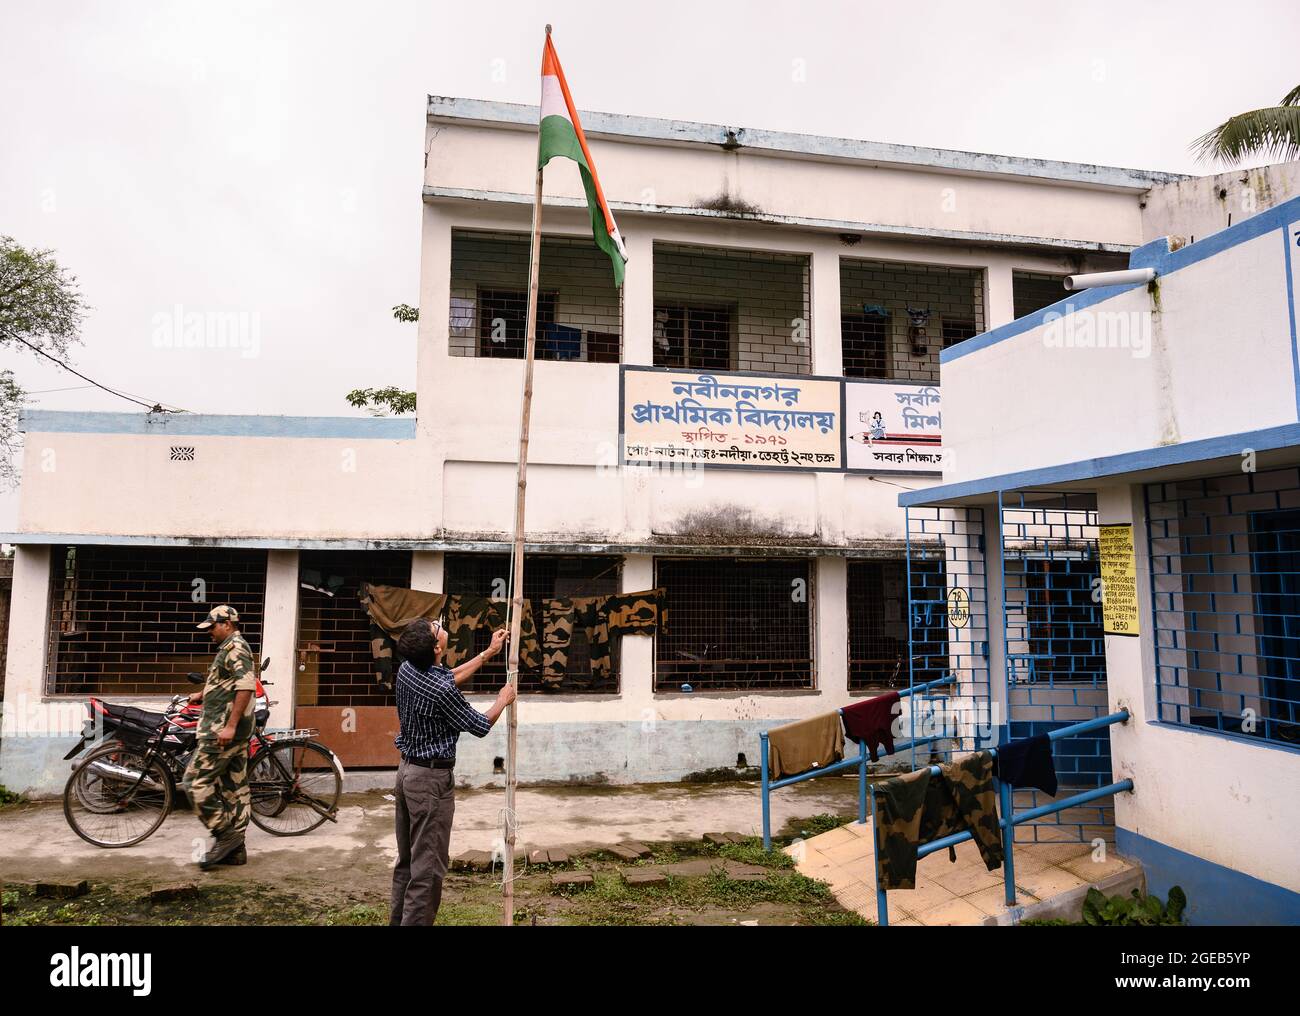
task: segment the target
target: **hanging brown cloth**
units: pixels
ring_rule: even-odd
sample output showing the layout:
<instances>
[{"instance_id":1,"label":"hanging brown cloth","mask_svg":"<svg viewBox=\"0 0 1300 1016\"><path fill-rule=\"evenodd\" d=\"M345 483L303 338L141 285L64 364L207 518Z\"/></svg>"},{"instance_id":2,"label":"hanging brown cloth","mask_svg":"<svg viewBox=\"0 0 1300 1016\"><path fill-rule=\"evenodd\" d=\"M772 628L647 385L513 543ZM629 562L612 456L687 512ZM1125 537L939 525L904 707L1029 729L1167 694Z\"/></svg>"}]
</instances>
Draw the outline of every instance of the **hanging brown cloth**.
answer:
<instances>
[{"instance_id":1,"label":"hanging brown cloth","mask_svg":"<svg viewBox=\"0 0 1300 1016\"><path fill-rule=\"evenodd\" d=\"M837 711L777 727L769 732L769 777L773 780L802 773L812 769L824 767L843 758L844 738L841 717Z\"/></svg>"}]
</instances>

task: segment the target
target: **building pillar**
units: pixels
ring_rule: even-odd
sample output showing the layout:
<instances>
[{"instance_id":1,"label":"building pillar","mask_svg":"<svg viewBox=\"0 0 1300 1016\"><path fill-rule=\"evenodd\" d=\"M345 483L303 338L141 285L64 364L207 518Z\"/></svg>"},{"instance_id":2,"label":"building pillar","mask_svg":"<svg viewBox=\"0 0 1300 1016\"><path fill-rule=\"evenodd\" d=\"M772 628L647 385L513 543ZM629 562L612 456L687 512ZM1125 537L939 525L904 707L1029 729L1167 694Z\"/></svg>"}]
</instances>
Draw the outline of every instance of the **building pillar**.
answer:
<instances>
[{"instance_id":1,"label":"building pillar","mask_svg":"<svg viewBox=\"0 0 1300 1016\"><path fill-rule=\"evenodd\" d=\"M628 705L626 716L653 723L655 716L654 701L654 636L625 635L620 638L620 695ZM654 588L654 558L650 555L626 555L624 559L620 592L635 592Z\"/></svg>"},{"instance_id":2,"label":"building pillar","mask_svg":"<svg viewBox=\"0 0 1300 1016\"><path fill-rule=\"evenodd\" d=\"M818 245L812 252L810 269L811 309L812 373L819 375L838 376L843 373L842 356L840 272L840 256L838 246Z\"/></svg>"},{"instance_id":3,"label":"building pillar","mask_svg":"<svg viewBox=\"0 0 1300 1016\"><path fill-rule=\"evenodd\" d=\"M0 737L0 783L13 792L54 793L67 776L66 763L61 763L61 775L55 775L55 762L76 739L73 730L61 731L60 712L45 703L45 671L50 604L51 548L46 545L17 545L15 551L4 687L3 733ZM77 728L85 714L83 701L76 701Z\"/></svg>"},{"instance_id":4,"label":"building pillar","mask_svg":"<svg viewBox=\"0 0 1300 1016\"><path fill-rule=\"evenodd\" d=\"M290 727L294 725L298 668L297 644L297 629L300 580L299 571L299 552L295 550L268 550L262 645L260 649L263 658L270 658L272 665L267 674L272 684L267 693L274 704L271 708L270 727Z\"/></svg>"},{"instance_id":5,"label":"building pillar","mask_svg":"<svg viewBox=\"0 0 1300 1016\"><path fill-rule=\"evenodd\" d=\"M440 551L413 551L412 556L410 588L431 593L443 593L445 554Z\"/></svg>"},{"instance_id":6,"label":"building pillar","mask_svg":"<svg viewBox=\"0 0 1300 1016\"><path fill-rule=\"evenodd\" d=\"M1010 261L994 261L986 267L986 310L985 331L1010 323L1015 318L1013 292L1013 267Z\"/></svg>"},{"instance_id":7,"label":"building pillar","mask_svg":"<svg viewBox=\"0 0 1300 1016\"><path fill-rule=\"evenodd\" d=\"M816 647L815 668L817 689L830 703L847 702L848 686L847 559L839 555L815 558L813 597Z\"/></svg>"},{"instance_id":8,"label":"building pillar","mask_svg":"<svg viewBox=\"0 0 1300 1016\"><path fill-rule=\"evenodd\" d=\"M652 365L654 361L653 337L654 325L654 282L653 241L649 219L632 224L632 232L624 239L628 257L623 287L623 364Z\"/></svg>"}]
</instances>

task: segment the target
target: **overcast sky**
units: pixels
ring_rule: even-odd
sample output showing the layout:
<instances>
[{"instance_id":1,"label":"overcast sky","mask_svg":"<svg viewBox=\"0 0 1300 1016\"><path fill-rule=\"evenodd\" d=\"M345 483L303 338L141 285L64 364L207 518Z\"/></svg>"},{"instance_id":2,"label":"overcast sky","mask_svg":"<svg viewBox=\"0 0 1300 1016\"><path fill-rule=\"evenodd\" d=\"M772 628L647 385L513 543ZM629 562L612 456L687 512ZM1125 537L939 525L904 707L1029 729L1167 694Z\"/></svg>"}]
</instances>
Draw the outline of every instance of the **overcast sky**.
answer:
<instances>
[{"instance_id":1,"label":"overcast sky","mask_svg":"<svg viewBox=\"0 0 1300 1016\"><path fill-rule=\"evenodd\" d=\"M282 0L272 2L2 2L0 29L0 230L28 246L52 247L78 277L92 309L73 360L86 374L144 398L203 413L352 414L342 395L354 386L413 383L415 328L391 321L390 306L417 300L422 149L426 93L536 103L543 27L548 19L579 108L893 142L1173 171L1198 172L1186 150L1191 139L1235 112L1276 103L1299 79L1300 4L1285 2L896 3L760 2L581 3ZM154 335L179 308L184 312L236 311L256 322L257 353L158 349ZM130 410L134 408L28 356L0 352L40 409Z\"/></svg>"}]
</instances>

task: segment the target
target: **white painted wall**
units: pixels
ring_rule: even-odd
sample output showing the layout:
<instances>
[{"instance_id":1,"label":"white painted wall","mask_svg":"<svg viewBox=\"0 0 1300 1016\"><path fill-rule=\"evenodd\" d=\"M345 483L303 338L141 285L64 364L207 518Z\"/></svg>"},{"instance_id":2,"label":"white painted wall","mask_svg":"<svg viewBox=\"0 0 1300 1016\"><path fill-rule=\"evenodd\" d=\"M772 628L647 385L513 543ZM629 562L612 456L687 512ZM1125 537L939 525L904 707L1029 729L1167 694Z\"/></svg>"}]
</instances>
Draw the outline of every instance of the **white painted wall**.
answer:
<instances>
[{"instance_id":1,"label":"white painted wall","mask_svg":"<svg viewBox=\"0 0 1300 1016\"><path fill-rule=\"evenodd\" d=\"M944 482L957 482L1296 422L1296 403L1283 242L1279 228L1158 279L1158 298L1141 286L952 360L942 366L945 436L952 467ZM1115 321L1148 344L1145 357L1140 343L1118 348L1062 348L1050 345L1054 335L1100 334Z\"/></svg>"},{"instance_id":2,"label":"white painted wall","mask_svg":"<svg viewBox=\"0 0 1300 1016\"><path fill-rule=\"evenodd\" d=\"M1300 194L1300 160L1251 169L1237 169L1211 176L1194 178L1156 185L1143 197L1141 214L1144 243L1166 236L1178 237L1189 242L1202 239Z\"/></svg>"},{"instance_id":3,"label":"white painted wall","mask_svg":"<svg viewBox=\"0 0 1300 1016\"><path fill-rule=\"evenodd\" d=\"M589 141L608 200L643 205L691 207L725 193L770 215L1134 245L1142 243L1142 221L1136 193L1024 178L970 175L828 160L743 149L729 152L706 146L682 146L602 136ZM440 120L428 133L426 181L430 186L533 195L536 132ZM584 195L575 165L555 160L546 169L546 194L577 199Z\"/></svg>"}]
</instances>

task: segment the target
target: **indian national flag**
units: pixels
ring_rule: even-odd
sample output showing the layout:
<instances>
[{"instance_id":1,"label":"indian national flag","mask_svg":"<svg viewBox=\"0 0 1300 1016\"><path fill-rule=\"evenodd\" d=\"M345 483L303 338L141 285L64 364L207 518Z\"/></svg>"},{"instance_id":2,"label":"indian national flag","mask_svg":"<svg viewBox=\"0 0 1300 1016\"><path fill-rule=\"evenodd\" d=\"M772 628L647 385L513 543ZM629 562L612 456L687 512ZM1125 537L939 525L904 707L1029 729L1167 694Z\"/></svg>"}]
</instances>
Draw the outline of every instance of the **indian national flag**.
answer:
<instances>
[{"instance_id":1,"label":"indian national flag","mask_svg":"<svg viewBox=\"0 0 1300 1016\"><path fill-rule=\"evenodd\" d=\"M573 159L578 165L586 193L596 244L610 256L617 286L621 286L627 257L622 239L601 187L579 117L549 34L544 44L539 133L539 169L556 156Z\"/></svg>"}]
</instances>

